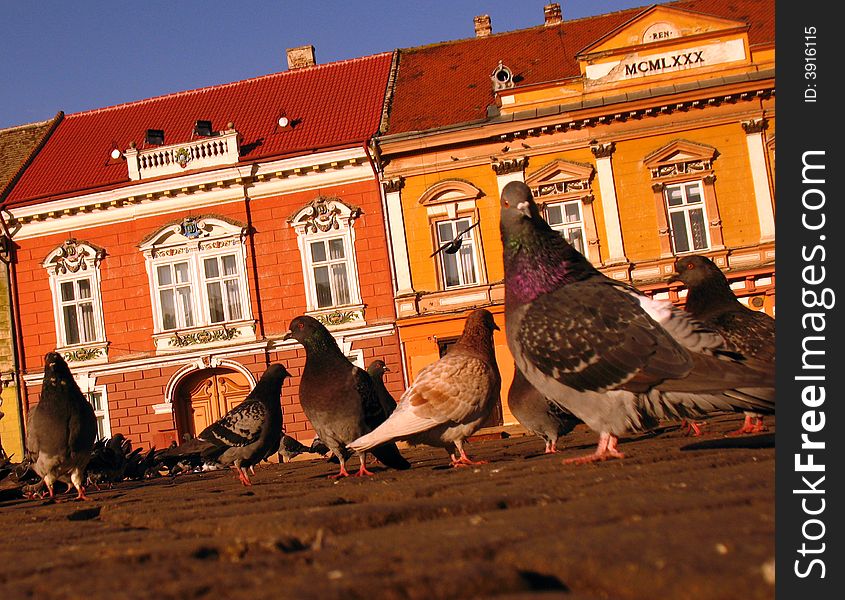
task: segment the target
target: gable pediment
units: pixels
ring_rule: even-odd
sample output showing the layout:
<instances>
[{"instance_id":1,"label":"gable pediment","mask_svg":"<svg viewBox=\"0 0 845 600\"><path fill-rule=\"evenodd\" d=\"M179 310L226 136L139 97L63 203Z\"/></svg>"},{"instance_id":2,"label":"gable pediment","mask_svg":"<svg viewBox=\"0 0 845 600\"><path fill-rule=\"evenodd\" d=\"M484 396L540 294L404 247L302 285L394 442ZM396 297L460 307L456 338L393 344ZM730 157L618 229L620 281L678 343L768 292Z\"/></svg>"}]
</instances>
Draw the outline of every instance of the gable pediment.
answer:
<instances>
[{"instance_id":1,"label":"gable pediment","mask_svg":"<svg viewBox=\"0 0 845 600\"><path fill-rule=\"evenodd\" d=\"M686 140L680 139L671 142L653 151L643 158L643 163L651 172L653 177L658 177L692 171L702 171L709 170L718 153L717 149L711 146Z\"/></svg>"},{"instance_id":2,"label":"gable pediment","mask_svg":"<svg viewBox=\"0 0 845 600\"><path fill-rule=\"evenodd\" d=\"M665 6L653 6L585 48L578 55L587 85L599 85L691 70L747 62L749 58L747 34L748 23Z\"/></svg>"},{"instance_id":3,"label":"gable pediment","mask_svg":"<svg viewBox=\"0 0 845 600\"><path fill-rule=\"evenodd\" d=\"M727 32L739 32L748 29L748 23L666 6L653 6L585 48L579 53L579 57L586 57L592 54L625 51L633 47L651 44L670 44L683 38L699 38L723 35Z\"/></svg>"},{"instance_id":4,"label":"gable pediment","mask_svg":"<svg viewBox=\"0 0 845 600\"><path fill-rule=\"evenodd\" d=\"M551 194L562 194L589 189L589 183L594 173L593 165L572 162L558 159L548 164L526 177L525 182L532 190L535 196L543 196Z\"/></svg>"}]
</instances>

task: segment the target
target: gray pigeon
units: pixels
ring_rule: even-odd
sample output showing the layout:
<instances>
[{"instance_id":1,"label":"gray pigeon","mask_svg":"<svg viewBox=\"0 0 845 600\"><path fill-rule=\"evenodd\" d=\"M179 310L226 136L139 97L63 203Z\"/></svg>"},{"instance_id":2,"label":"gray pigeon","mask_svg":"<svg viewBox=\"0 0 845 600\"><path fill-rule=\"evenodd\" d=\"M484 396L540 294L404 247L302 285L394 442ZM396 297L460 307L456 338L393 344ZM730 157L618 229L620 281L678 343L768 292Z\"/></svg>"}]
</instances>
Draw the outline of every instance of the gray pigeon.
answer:
<instances>
[{"instance_id":1,"label":"gray pigeon","mask_svg":"<svg viewBox=\"0 0 845 600\"><path fill-rule=\"evenodd\" d=\"M500 395L501 381L493 347L493 331L499 329L491 313L485 309L476 309L467 318L462 335L443 357L422 369L413 383L401 397L395 410L385 422L370 433L353 441L348 447L360 452L389 441L404 440L412 444L422 444L445 448L450 455L453 467L480 464L468 458L463 447L464 441L479 429L489 417Z\"/></svg>"},{"instance_id":2,"label":"gray pigeon","mask_svg":"<svg viewBox=\"0 0 845 600\"><path fill-rule=\"evenodd\" d=\"M382 359L376 359L371 362L367 369L367 371L373 382L376 392L377 397L386 414L390 415L396 407L396 401L386 388L383 378L385 373L391 371Z\"/></svg>"},{"instance_id":3,"label":"gray pigeon","mask_svg":"<svg viewBox=\"0 0 845 600\"><path fill-rule=\"evenodd\" d=\"M770 366L727 350L724 339L669 303L651 299L629 285L604 276L543 220L527 184L512 181L502 190L500 211L505 273L505 312L507 339L517 367L538 391L601 434L596 453L567 462L588 462L625 456L617 449L618 435L654 428L661 419L678 420L726 410L752 410L765 413L774 413L774 373Z\"/></svg>"},{"instance_id":4,"label":"gray pigeon","mask_svg":"<svg viewBox=\"0 0 845 600\"><path fill-rule=\"evenodd\" d=\"M320 442L319 438L315 437L310 446L306 446L291 436L285 435L282 438L281 443L278 449L278 454L282 461L286 463L289 462L301 454L317 454L323 457L330 452L328 448Z\"/></svg>"},{"instance_id":5,"label":"gray pigeon","mask_svg":"<svg viewBox=\"0 0 845 600\"><path fill-rule=\"evenodd\" d=\"M206 464L211 463L233 468L244 486L252 485L246 469L260 462L279 447L283 431L282 409L280 396L283 383L290 374L282 364L271 364L265 371L256 385L244 401L231 409L227 414L203 430L197 437L178 446L162 451L156 459L165 462L175 459L186 460L198 457Z\"/></svg>"},{"instance_id":6,"label":"gray pigeon","mask_svg":"<svg viewBox=\"0 0 845 600\"><path fill-rule=\"evenodd\" d=\"M300 382L299 393L301 406L320 439L340 461L340 470L334 478L350 476L345 466L350 454L347 444L380 425L388 417L378 400L371 378L367 372L351 363L338 346L334 338L324 325L311 316L298 316L291 321L289 331L284 335L284 339L294 339L303 345L306 351L306 361ZM406 470L410 465L401 455L395 444L389 443L371 449L374 456L387 467ZM360 466L356 476L373 475L366 468L366 452L359 452Z\"/></svg>"},{"instance_id":7,"label":"gray pigeon","mask_svg":"<svg viewBox=\"0 0 845 600\"><path fill-rule=\"evenodd\" d=\"M571 432L580 420L543 396L527 381L519 369L515 369L513 381L508 392L508 404L511 412L524 427L534 434L542 438L545 443L545 453L549 454L557 452L556 444L558 439Z\"/></svg>"},{"instance_id":8,"label":"gray pigeon","mask_svg":"<svg viewBox=\"0 0 845 600\"><path fill-rule=\"evenodd\" d=\"M46 485L50 498L54 497L53 485L59 479L64 480L68 475L77 492L77 500L88 500L83 484L85 470L90 459L97 432L97 423L93 408L85 398L75 381L67 364L60 354L52 352L45 355L44 378L39 402L33 409L28 418L26 442L27 452L34 470L41 478L38 488Z\"/></svg>"},{"instance_id":9,"label":"gray pigeon","mask_svg":"<svg viewBox=\"0 0 845 600\"><path fill-rule=\"evenodd\" d=\"M774 365L775 355L775 320L763 311L755 311L742 304L734 294L725 275L713 261L702 255L689 255L678 258L675 262L675 273L669 278L669 282L678 281L684 283L688 291L684 309L707 327L717 332L725 339L728 346L744 355ZM766 429L761 414L746 410L744 424L735 434L757 433Z\"/></svg>"}]
</instances>

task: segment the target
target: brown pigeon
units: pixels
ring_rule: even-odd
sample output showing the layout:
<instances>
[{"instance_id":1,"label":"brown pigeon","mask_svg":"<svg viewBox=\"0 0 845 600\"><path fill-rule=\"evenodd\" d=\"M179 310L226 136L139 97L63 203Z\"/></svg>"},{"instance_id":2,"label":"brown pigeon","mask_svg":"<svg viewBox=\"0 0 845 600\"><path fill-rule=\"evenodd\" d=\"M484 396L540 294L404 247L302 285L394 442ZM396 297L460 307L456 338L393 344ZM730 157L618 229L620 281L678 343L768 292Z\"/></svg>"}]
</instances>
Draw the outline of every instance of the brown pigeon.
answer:
<instances>
[{"instance_id":1,"label":"brown pigeon","mask_svg":"<svg viewBox=\"0 0 845 600\"><path fill-rule=\"evenodd\" d=\"M92 406L85 398L75 381L66 362L60 354L51 352L45 355L44 378L39 402L32 410L28 418L26 442L27 451L34 471L42 478L38 487L46 485L50 498L54 497L54 482L69 476L70 481L77 491L77 500L88 500L83 484L86 467L90 460L97 432L96 417Z\"/></svg>"},{"instance_id":2,"label":"brown pigeon","mask_svg":"<svg viewBox=\"0 0 845 600\"><path fill-rule=\"evenodd\" d=\"M774 365L775 353L775 320L764 312L750 309L739 301L732 290L726 276L712 260L702 255L686 255L675 260L675 273L669 277L669 282L678 281L684 283L688 291L684 309L707 327L719 333L726 341L728 346L744 355ZM765 430L763 415L746 410L744 424L735 434L757 433Z\"/></svg>"},{"instance_id":3,"label":"brown pigeon","mask_svg":"<svg viewBox=\"0 0 845 600\"><path fill-rule=\"evenodd\" d=\"M546 398L529 383L519 369L515 369L513 381L508 392L508 405L513 416L527 429L544 440L545 444L545 453L550 454L557 452L556 444L559 438L571 432L580 421L574 416Z\"/></svg>"},{"instance_id":4,"label":"brown pigeon","mask_svg":"<svg viewBox=\"0 0 845 600\"><path fill-rule=\"evenodd\" d=\"M493 331L499 329L491 313L484 309L476 309L467 318L462 335L444 357L422 369L414 382L401 397L395 410L387 420L372 432L353 441L348 447L360 452L389 441L403 440L413 444L422 444L445 448L450 455L453 466L478 464L467 457L463 445L465 440L479 429L490 415L499 397L501 381L493 347Z\"/></svg>"},{"instance_id":5,"label":"brown pigeon","mask_svg":"<svg viewBox=\"0 0 845 600\"><path fill-rule=\"evenodd\" d=\"M505 313L507 340L517 367L541 394L576 416L601 435L596 453L568 461L581 463L624 457L617 447L618 435L651 429L661 420L692 418L716 411L747 410L774 413L774 372L769 365L729 350L720 335L704 327L687 313L668 303L652 299L625 283L606 277L543 220L528 185L514 180L503 187L500 204L500 221L505 272Z\"/></svg>"},{"instance_id":6,"label":"brown pigeon","mask_svg":"<svg viewBox=\"0 0 845 600\"><path fill-rule=\"evenodd\" d=\"M348 444L383 423L387 416L376 395L372 380L366 371L356 366L343 354L334 338L322 323L310 316L302 315L293 319L283 339L295 339L305 347L306 357L299 388L300 404L320 439L340 461L340 470L334 478L350 476L345 466L350 454ZM372 453L383 465L397 469L408 469L410 465L393 443L386 443L372 449ZM366 452L359 451L360 466L356 476L373 475L366 468Z\"/></svg>"}]
</instances>

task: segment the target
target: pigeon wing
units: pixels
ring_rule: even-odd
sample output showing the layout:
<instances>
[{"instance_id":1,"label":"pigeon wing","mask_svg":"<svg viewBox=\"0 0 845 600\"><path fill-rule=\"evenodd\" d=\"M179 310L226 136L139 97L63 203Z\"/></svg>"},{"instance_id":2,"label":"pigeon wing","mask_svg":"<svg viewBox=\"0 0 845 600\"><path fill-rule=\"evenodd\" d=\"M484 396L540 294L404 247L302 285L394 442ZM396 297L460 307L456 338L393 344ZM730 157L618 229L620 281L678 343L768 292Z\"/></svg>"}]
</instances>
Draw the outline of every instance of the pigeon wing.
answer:
<instances>
[{"instance_id":1,"label":"pigeon wing","mask_svg":"<svg viewBox=\"0 0 845 600\"><path fill-rule=\"evenodd\" d=\"M623 387L638 391L668 378L684 377L693 366L690 353L644 311L637 297L614 285L592 280L573 283L539 297L529 305L519 325L516 337L522 357L547 376L577 390L602 392Z\"/></svg>"},{"instance_id":2,"label":"pigeon wing","mask_svg":"<svg viewBox=\"0 0 845 600\"><path fill-rule=\"evenodd\" d=\"M222 418L208 427L199 434L198 438L218 446L230 447L245 446L254 443L261 435L266 425L267 419L267 407L259 401L251 401L242 403L231 410Z\"/></svg>"}]
</instances>

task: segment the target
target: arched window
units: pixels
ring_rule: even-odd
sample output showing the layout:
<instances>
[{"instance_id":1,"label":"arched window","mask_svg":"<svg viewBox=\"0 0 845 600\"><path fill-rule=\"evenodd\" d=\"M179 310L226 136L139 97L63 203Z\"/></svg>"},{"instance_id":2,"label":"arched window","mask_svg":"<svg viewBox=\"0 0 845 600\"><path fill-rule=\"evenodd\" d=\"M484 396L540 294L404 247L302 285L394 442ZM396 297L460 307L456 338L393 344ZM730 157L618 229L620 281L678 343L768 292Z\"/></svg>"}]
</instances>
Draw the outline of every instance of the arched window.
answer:
<instances>
[{"instance_id":1,"label":"arched window","mask_svg":"<svg viewBox=\"0 0 845 600\"><path fill-rule=\"evenodd\" d=\"M484 282L486 276L482 259L481 237L477 225L479 219L476 200L483 195L479 189L467 181L451 179L437 182L427 189L420 198L419 203L425 206L432 231L432 250L440 283L442 289L448 289L476 285ZM449 243L450 249L433 253Z\"/></svg>"},{"instance_id":2,"label":"arched window","mask_svg":"<svg viewBox=\"0 0 845 600\"><path fill-rule=\"evenodd\" d=\"M103 318L100 284L100 264L105 256L105 250L87 242L71 238L52 251L43 262L43 267L47 270L50 280L56 328L57 349L69 361L105 360L107 356L107 344Z\"/></svg>"},{"instance_id":3,"label":"arched window","mask_svg":"<svg viewBox=\"0 0 845 600\"><path fill-rule=\"evenodd\" d=\"M252 319L247 278L245 243L246 227L223 218L210 216L186 217L185 219L160 229L141 243L140 248L145 257L150 284L156 345L158 349L173 349L187 346L223 343L236 338L240 340L254 336L254 323Z\"/></svg>"}]
</instances>

